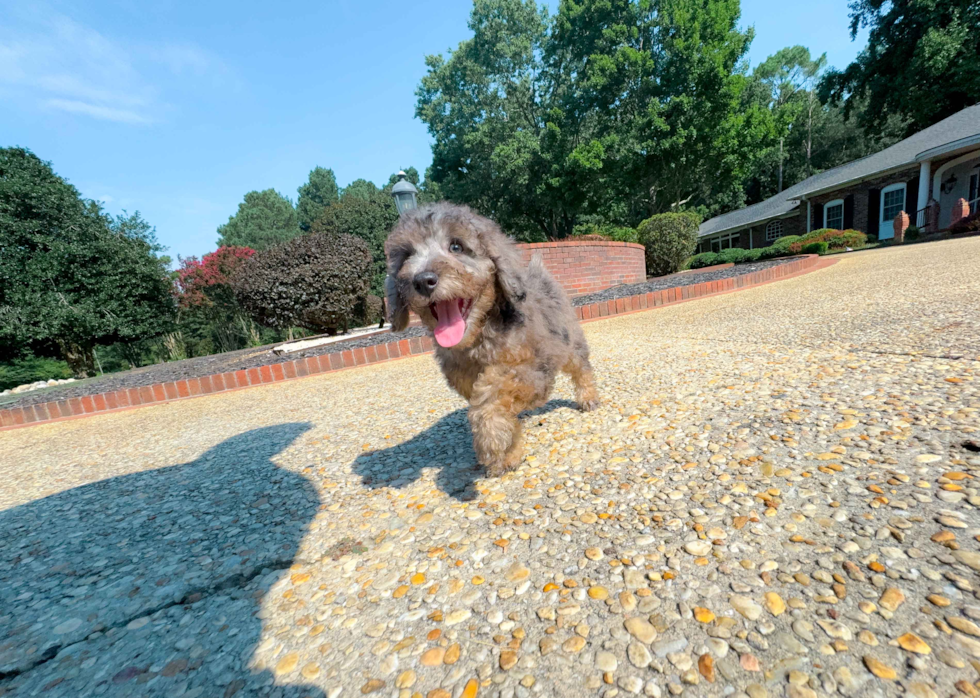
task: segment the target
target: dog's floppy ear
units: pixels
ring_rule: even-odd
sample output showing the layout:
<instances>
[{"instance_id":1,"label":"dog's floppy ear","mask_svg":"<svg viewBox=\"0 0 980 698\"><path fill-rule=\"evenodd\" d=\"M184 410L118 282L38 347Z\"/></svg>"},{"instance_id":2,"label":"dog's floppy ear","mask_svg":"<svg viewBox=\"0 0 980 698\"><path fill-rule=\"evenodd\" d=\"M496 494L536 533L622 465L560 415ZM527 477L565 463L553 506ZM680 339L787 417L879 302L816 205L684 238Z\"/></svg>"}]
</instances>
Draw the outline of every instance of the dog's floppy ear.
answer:
<instances>
[{"instance_id":1,"label":"dog's floppy ear","mask_svg":"<svg viewBox=\"0 0 980 698\"><path fill-rule=\"evenodd\" d=\"M395 278L391 275L387 275L385 281L385 296L388 315L388 319L392 326L392 331L396 332L400 332L405 330L409 322L409 312L402 296L398 291Z\"/></svg>"},{"instance_id":2,"label":"dog's floppy ear","mask_svg":"<svg viewBox=\"0 0 980 698\"><path fill-rule=\"evenodd\" d=\"M525 282L525 271L523 259L518 249L510 238L506 236L496 224L485 218L477 217L477 232L483 245L496 268L496 280L506 299L515 307L521 304L526 298Z\"/></svg>"}]
</instances>

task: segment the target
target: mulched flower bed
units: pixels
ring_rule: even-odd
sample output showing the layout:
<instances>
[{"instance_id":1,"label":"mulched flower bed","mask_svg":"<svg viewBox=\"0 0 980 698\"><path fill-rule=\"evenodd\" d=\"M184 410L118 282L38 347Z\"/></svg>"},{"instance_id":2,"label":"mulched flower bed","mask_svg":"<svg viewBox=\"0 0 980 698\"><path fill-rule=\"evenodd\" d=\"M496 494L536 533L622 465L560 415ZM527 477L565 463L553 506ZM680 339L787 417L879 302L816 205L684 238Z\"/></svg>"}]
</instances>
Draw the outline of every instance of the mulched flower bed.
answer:
<instances>
[{"instance_id":1,"label":"mulched flower bed","mask_svg":"<svg viewBox=\"0 0 980 698\"><path fill-rule=\"evenodd\" d=\"M8 396L0 401L0 408L18 407L121 390L177 381L291 361L302 358L382 344L390 341L426 336L427 329L418 325L396 335L386 332L329 344L279 356L271 352L272 345L160 364L151 365L128 371L109 374L65 385ZM577 297L571 301L575 307L672 288L725 279L748 274L792 261L797 258L785 258L701 272L693 271L654 279L641 283L616 286L603 291Z\"/></svg>"}]
</instances>

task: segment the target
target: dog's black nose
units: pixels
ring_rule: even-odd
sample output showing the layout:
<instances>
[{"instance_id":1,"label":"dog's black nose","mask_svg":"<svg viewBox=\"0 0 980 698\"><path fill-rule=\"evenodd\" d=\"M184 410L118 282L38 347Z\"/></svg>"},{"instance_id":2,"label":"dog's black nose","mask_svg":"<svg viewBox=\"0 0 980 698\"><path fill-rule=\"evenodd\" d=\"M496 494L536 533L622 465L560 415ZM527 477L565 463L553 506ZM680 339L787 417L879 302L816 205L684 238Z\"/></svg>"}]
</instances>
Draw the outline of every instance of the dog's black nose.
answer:
<instances>
[{"instance_id":1,"label":"dog's black nose","mask_svg":"<svg viewBox=\"0 0 980 698\"><path fill-rule=\"evenodd\" d=\"M417 292L425 296L430 296L438 284L439 278L437 274L430 271L417 273L413 280L413 284Z\"/></svg>"}]
</instances>

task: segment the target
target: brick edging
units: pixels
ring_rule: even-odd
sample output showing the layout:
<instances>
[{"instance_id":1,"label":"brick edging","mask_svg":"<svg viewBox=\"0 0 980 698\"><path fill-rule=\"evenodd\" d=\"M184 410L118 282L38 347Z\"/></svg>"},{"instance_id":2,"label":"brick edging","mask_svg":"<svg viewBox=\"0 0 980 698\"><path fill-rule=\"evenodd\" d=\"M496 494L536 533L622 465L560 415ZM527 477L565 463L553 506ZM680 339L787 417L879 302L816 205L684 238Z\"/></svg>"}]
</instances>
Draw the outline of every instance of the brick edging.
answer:
<instances>
[{"instance_id":1,"label":"brick edging","mask_svg":"<svg viewBox=\"0 0 980 698\"><path fill-rule=\"evenodd\" d=\"M0 431L151 404L158 404L288 380L434 352L434 343L431 337L414 337L366 347L325 354L219 374L42 403L0 410ZM576 314L579 320L584 322L617 315L671 305L757 286L797 275L833 264L836 260L822 260L816 255L806 255L794 261L759 271L731 278L678 287L577 307Z\"/></svg>"}]
</instances>

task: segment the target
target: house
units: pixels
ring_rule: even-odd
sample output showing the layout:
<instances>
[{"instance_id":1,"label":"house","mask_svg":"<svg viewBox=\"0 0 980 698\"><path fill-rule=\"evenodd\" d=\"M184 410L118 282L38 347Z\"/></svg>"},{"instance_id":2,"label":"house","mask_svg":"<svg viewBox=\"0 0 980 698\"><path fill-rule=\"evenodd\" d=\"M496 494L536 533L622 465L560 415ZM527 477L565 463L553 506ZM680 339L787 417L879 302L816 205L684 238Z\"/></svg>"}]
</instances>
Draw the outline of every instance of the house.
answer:
<instances>
[{"instance_id":1,"label":"house","mask_svg":"<svg viewBox=\"0 0 980 698\"><path fill-rule=\"evenodd\" d=\"M976 212L980 179L980 107L978 103L880 152L813 176L760 203L707 220L700 226L698 252L707 252L736 247L751 249L770 245L778 238L787 235L801 235L820 228L856 229L882 241L894 237L893 221L904 210L912 223L925 232L943 231L968 211Z\"/></svg>"}]
</instances>

